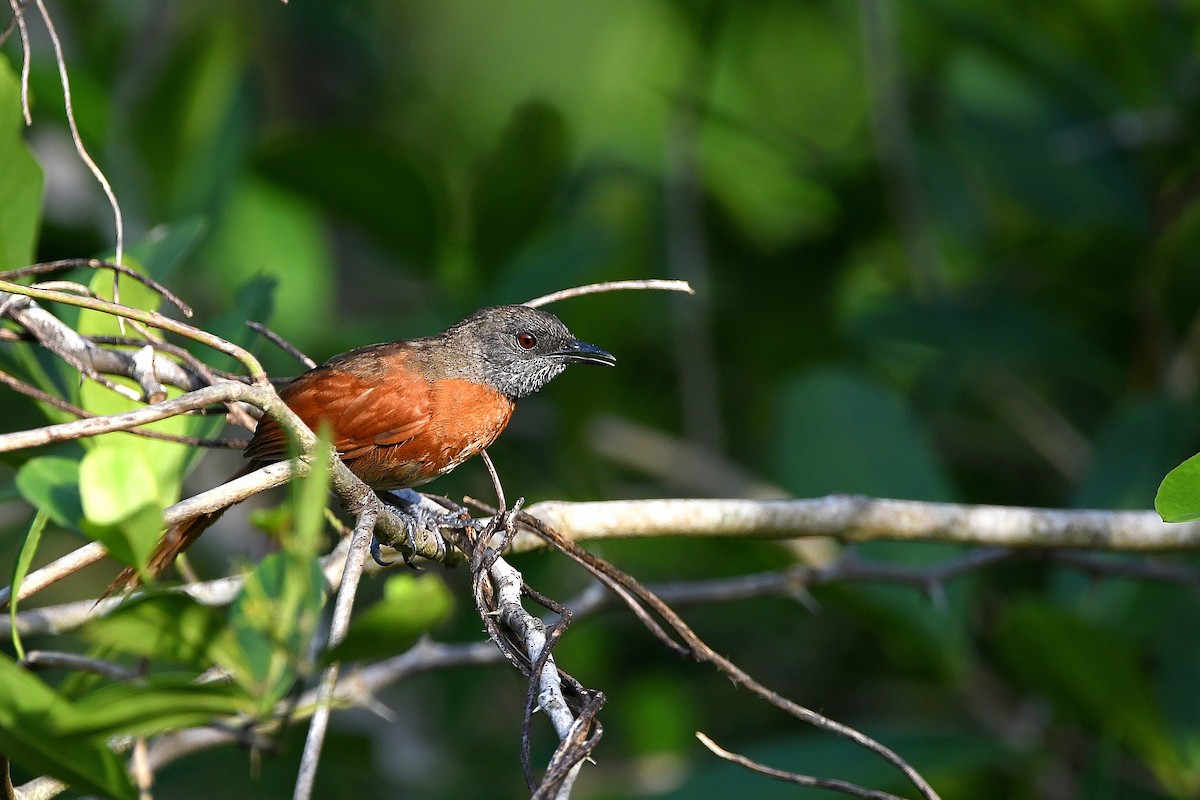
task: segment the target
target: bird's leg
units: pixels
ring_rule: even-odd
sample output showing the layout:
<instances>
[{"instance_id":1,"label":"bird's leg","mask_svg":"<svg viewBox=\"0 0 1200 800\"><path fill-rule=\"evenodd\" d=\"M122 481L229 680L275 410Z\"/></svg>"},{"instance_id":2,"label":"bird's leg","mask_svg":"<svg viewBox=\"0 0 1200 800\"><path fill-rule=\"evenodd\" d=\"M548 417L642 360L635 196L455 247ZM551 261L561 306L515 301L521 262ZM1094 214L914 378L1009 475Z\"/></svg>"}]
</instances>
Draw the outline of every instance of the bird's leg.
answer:
<instances>
[{"instance_id":1,"label":"bird's leg","mask_svg":"<svg viewBox=\"0 0 1200 800\"><path fill-rule=\"evenodd\" d=\"M407 551L402 549L401 554L406 565L416 569L410 553L415 553L417 548L415 534L420 529L432 532L437 542L439 559L446 554L446 543L438 530L442 527L462 527L463 521L459 515L449 512L437 512L426 507L420 494L412 489L407 488L380 493L381 499L399 501L387 503L400 512L405 525ZM370 550L373 559L382 566L387 566L394 562L383 560L378 539L373 537Z\"/></svg>"}]
</instances>

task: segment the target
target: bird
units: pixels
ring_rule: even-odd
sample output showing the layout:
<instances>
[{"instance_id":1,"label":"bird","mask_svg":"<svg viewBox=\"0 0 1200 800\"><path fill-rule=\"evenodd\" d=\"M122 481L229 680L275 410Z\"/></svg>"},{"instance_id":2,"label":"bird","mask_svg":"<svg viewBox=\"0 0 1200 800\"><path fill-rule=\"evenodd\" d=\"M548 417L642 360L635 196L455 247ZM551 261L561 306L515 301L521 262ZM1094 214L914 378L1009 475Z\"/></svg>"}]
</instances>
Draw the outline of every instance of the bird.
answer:
<instances>
[{"instance_id":1,"label":"bird","mask_svg":"<svg viewBox=\"0 0 1200 800\"><path fill-rule=\"evenodd\" d=\"M538 391L573 363L616 366L613 354L576 338L555 314L521 304L485 307L433 336L369 345L338 355L293 379L278 391L282 400L312 431L328 424L333 448L351 472L378 493L409 490L446 474L492 445L506 427L519 400ZM109 586L109 592L135 588L143 577L157 577L225 511L221 509L170 526L152 554L142 575L128 567ZM290 457L288 434L271 418L264 415L243 453L249 462L232 479ZM379 560L377 543L371 552Z\"/></svg>"}]
</instances>

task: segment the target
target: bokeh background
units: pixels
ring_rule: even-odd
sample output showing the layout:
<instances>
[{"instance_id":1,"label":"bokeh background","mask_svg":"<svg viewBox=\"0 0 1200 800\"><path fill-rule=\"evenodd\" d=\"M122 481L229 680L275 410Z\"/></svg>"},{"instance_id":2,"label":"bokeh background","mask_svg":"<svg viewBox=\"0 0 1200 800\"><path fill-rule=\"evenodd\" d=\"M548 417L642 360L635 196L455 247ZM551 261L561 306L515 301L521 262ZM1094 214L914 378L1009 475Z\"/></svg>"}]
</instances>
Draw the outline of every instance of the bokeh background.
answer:
<instances>
[{"instance_id":1,"label":"bokeh background","mask_svg":"<svg viewBox=\"0 0 1200 800\"><path fill-rule=\"evenodd\" d=\"M293 2L88 2L51 3L63 36L80 130L119 194L132 241L172 236L184 258L165 280L210 322L252 297L260 318L318 360L360 344L431 333L482 305L515 302L588 281L651 277L691 279L696 298L625 292L566 301L554 308L578 336L615 352L618 370L573 370L526 403L493 453L509 493L532 500L684 496L816 496L835 491L932 500L1066 507L1149 508L1162 474L1198 449L1195 394L1200 354L1200 110L1199 7L1169 0L1077 0L1070 2L712 0ZM809 600L769 599L685 610L703 637L776 690L875 735L907 757L949 798L1144 798L1200 794L1200 649L1195 588L1091 576L1032 558L953 580L939 603L910 589L855 583L817 590ZM608 696L604 739L576 792L579 798L810 796L717 763L691 737L696 729L765 762L904 792L881 764L754 701L711 671L672 657L623 612L576 623L557 651L561 665ZM512 670L496 666L414 678L384 694L393 722L362 712L337 716L318 782L318 797L522 797L518 724L526 686ZM50 46L34 22L32 146L47 176L38 260L101 254L112 250L111 213L70 147ZM700 579L782 568L798 556L782 544L672 540L596 548L644 581ZM285 796L294 777L300 739L288 737L260 763L233 749L185 759L160 773L157 798ZM517 563L536 587L566 599L586 582L559 558L529 555ZM462 575L447 573L459 610L432 635L467 642L481 636ZM954 558L956 547L878 544L857 549L857 557L918 564ZM488 497L483 467L473 463L430 488ZM38 424L32 405L9 394L0 405L13 427ZM238 460L213 454L195 475L195 489L213 483ZM260 347L273 374L295 374L288 356ZM28 515L15 508L3 545L11 553ZM10 41L2 69L19 70L19 48ZM198 562L223 557L211 543Z\"/></svg>"}]
</instances>

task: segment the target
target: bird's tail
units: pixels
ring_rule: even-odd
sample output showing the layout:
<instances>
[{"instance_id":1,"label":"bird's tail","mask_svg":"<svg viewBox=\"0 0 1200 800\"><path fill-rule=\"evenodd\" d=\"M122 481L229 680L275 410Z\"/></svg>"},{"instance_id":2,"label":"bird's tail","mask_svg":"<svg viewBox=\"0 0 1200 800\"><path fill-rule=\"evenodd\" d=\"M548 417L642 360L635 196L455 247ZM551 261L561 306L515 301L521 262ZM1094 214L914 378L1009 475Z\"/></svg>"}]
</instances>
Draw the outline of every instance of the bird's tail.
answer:
<instances>
[{"instance_id":1,"label":"bird's tail","mask_svg":"<svg viewBox=\"0 0 1200 800\"><path fill-rule=\"evenodd\" d=\"M202 533L215 523L230 506L226 506L177 523L168 528L151 555L142 574L132 567L125 567L104 591L104 597L117 593L131 591L141 584L143 578L156 578L174 563L175 559L196 541ZM253 466L248 466L230 477L227 482L243 476L252 471Z\"/></svg>"}]
</instances>

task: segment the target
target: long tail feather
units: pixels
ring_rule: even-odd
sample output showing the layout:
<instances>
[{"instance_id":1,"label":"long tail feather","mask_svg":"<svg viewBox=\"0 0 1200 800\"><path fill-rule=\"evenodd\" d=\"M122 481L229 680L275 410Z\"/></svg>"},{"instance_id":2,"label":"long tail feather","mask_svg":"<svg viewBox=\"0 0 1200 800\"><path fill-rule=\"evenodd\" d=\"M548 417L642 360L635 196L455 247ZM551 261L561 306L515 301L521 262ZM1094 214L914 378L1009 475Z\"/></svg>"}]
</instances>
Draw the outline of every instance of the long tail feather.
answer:
<instances>
[{"instance_id":1,"label":"long tail feather","mask_svg":"<svg viewBox=\"0 0 1200 800\"><path fill-rule=\"evenodd\" d=\"M174 563L175 559L196 541L204 531L214 524L227 509L226 507L180 522L169 527L151 555L146 568L141 576L133 567L125 567L109 585L102 596L106 597L116 593L130 591L141 585L143 575L148 578L156 578ZM229 478L233 480L250 472L254 465L250 465Z\"/></svg>"}]
</instances>

